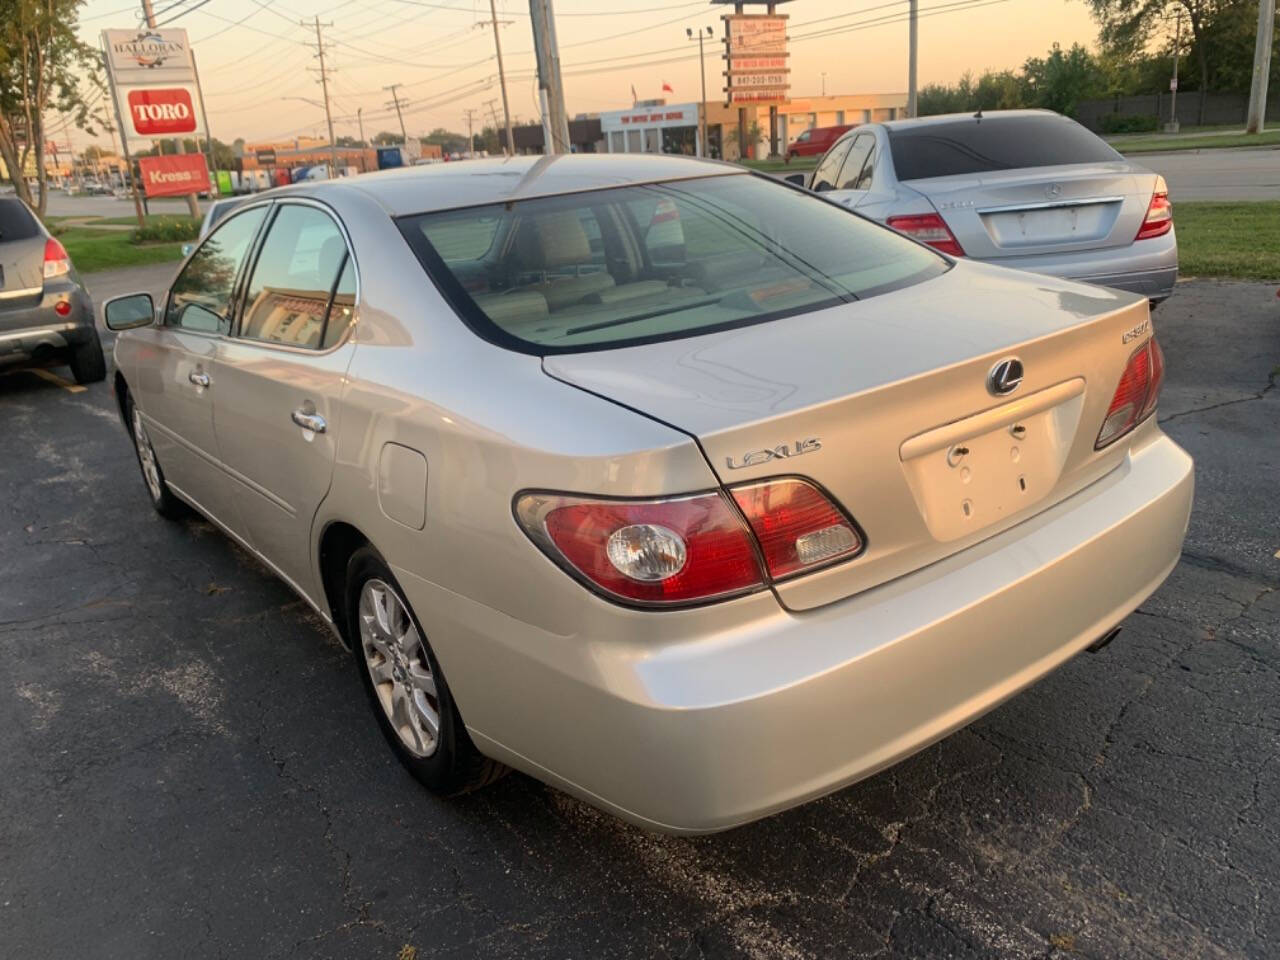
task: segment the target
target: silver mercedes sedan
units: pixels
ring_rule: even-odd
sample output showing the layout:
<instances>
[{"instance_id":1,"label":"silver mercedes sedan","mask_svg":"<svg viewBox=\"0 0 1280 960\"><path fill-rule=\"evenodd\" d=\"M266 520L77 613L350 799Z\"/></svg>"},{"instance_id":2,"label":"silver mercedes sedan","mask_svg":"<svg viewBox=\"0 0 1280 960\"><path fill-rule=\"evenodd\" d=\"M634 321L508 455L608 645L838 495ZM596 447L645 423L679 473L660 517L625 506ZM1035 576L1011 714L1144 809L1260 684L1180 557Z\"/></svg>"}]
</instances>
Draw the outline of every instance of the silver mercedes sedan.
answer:
<instances>
[{"instance_id":1,"label":"silver mercedes sedan","mask_svg":"<svg viewBox=\"0 0 1280 960\"><path fill-rule=\"evenodd\" d=\"M680 833L722 830L831 792L884 768L978 717L1086 648L1100 646L1167 575L1178 558L1192 500L1193 464L1153 417L1164 369L1144 297L951 258L803 190L728 165L669 157L562 156L437 165L286 188L238 205L191 253L161 304L142 293L107 303L107 324L117 331L115 389L152 505L167 518L195 508L286 580L349 646L386 740L416 778L444 795L479 787L511 766L647 828Z\"/></svg>"},{"instance_id":2,"label":"silver mercedes sedan","mask_svg":"<svg viewBox=\"0 0 1280 960\"><path fill-rule=\"evenodd\" d=\"M1155 304L1172 294L1178 273L1178 251L1168 187L1162 177L1124 156L1077 122L1044 109L946 115L862 125L845 134L823 157L812 175L792 175L811 189L949 254L1143 293Z\"/></svg>"}]
</instances>

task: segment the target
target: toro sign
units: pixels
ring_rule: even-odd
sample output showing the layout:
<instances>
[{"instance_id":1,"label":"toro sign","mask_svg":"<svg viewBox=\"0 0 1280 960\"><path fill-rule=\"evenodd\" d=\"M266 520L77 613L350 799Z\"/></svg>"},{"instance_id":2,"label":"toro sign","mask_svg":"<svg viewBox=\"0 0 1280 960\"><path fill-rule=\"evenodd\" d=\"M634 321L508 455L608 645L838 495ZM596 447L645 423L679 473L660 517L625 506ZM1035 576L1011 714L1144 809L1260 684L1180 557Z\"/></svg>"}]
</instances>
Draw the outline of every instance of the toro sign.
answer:
<instances>
[{"instance_id":1,"label":"toro sign","mask_svg":"<svg viewBox=\"0 0 1280 960\"><path fill-rule=\"evenodd\" d=\"M197 131L196 114L190 93L184 88L145 88L128 90L127 95L129 119L137 135L145 137L166 137L174 134L193 133Z\"/></svg>"}]
</instances>

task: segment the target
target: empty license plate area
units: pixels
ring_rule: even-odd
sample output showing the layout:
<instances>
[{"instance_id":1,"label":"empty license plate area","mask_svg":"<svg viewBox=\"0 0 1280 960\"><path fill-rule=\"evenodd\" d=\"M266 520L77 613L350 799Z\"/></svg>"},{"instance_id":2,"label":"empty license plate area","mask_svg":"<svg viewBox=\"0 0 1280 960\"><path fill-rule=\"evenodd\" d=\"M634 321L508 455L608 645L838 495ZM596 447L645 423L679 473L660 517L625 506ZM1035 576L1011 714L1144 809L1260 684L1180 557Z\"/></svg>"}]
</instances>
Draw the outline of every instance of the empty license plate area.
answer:
<instances>
[{"instance_id":1,"label":"empty license plate area","mask_svg":"<svg viewBox=\"0 0 1280 960\"><path fill-rule=\"evenodd\" d=\"M1083 404L1084 380L1077 378L971 417L929 430L902 443L900 455L909 485L932 536L942 542L961 538L1029 507L1046 496L1058 481L1077 428Z\"/></svg>"},{"instance_id":2,"label":"empty license plate area","mask_svg":"<svg viewBox=\"0 0 1280 960\"><path fill-rule=\"evenodd\" d=\"M982 211L980 215L994 243L1003 247L1037 245L1102 239L1109 235L1122 205L1122 199L1035 209Z\"/></svg>"}]
</instances>

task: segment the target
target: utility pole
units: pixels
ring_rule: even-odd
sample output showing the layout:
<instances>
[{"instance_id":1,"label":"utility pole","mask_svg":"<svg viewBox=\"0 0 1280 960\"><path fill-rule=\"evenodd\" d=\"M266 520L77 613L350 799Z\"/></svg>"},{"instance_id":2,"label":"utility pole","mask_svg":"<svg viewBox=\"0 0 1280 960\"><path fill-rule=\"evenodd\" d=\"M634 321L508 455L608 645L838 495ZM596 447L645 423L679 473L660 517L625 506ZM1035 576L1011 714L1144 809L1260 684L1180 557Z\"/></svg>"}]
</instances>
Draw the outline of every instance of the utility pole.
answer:
<instances>
[{"instance_id":1,"label":"utility pole","mask_svg":"<svg viewBox=\"0 0 1280 960\"><path fill-rule=\"evenodd\" d=\"M396 83L382 88L391 92L393 98L392 105L394 105L402 134L402 141L407 147L407 134L403 119L401 108L401 102L398 97L397 90L401 84Z\"/></svg>"},{"instance_id":2,"label":"utility pole","mask_svg":"<svg viewBox=\"0 0 1280 960\"><path fill-rule=\"evenodd\" d=\"M147 27L154 30L157 26L152 0L141 0L145 23ZM193 217L199 216L199 209L195 192L186 195L189 213ZM182 137L178 136L175 140L176 144L176 154L186 154L185 145ZM206 128L206 137L208 132Z\"/></svg>"},{"instance_id":3,"label":"utility pole","mask_svg":"<svg viewBox=\"0 0 1280 960\"><path fill-rule=\"evenodd\" d=\"M367 146L367 142L365 140L362 116L363 107L357 107L357 117L360 142Z\"/></svg>"},{"instance_id":4,"label":"utility pole","mask_svg":"<svg viewBox=\"0 0 1280 960\"><path fill-rule=\"evenodd\" d=\"M544 149L547 154L568 153L570 149L567 115L565 108L558 47L555 31L552 0L529 0L531 21L538 72L539 100L543 120L544 138Z\"/></svg>"},{"instance_id":5,"label":"utility pole","mask_svg":"<svg viewBox=\"0 0 1280 960\"><path fill-rule=\"evenodd\" d=\"M490 0L491 16L491 24L494 36L495 46L504 114L506 142L506 153L513 156L515 152L513 133L510 115L504 66L499 34L500 23L497 18L495 0ZM503 21L504 24L511 21Z\"/></svg>"},{"instance_id":6,"label":"utility pole","mask_svg":"<svg viewBox=\"0 0 1280 960\"><path fill-rule=\"evenodd\" d=\"M337 148L333 125L327 81L328 70L325 65L324 48L322 32L322 27L333 27L332 22L322 24L316 15L314 21L314 26L316 37L317 56L319 60L319 73L322 85L323 98L327 124L331 163L331 177L335 178L339 175ZM311 25L304 20L299 23L304 27Z\"/></svg>"},{"instance_id":7,"label":"utility pole","mask_svg":"<svg viewBox=\"0 0 1280 960\"><path fill-rule=\"evenodd\" d=\"M468 134L468 152L474 157L475 149L473 131L473 116L475 111L469 107L465 112L465 119L467 124Z\"/></svg>"},{"instance_id":8,"label":"utility pole","mask_svg":"<svg viewBox=\"0 0 1280 960\"><path fill-rule=\"evenodd\" d=\"M1180 6L1176 13L1175 30L1175 40L1173 54L1173 71L1170 84L1171 98L1171 114L1169 122L1165 125L1165 131L1171 133L1178 133L1180 125L1178 119L1176 108L1177 93L1179 84L1180 38L1180 31L1183 11Z\"/></svg>"},{"instance_id":9,"label":"utility pole","mask_svg":"<svg viewBox=\"0 0 1280 960\"><path fill-rule=\"evenodd\" d=\"M825 79L827 74L824 70L821 74L821 94L824 98L826 96L825 87Z\"/></svg>"},{"instance_id":10,"label":"utility pole","mask_svg":"<svg viewBox=\"0 0 1280 960\"><path fill-rule=\"evenodd\" d=\"M713 35L713 28L709 26L705 30L700 30L695 34L691 28L686 28L687 40L696 38L699 44L699 50L701 77L701 100L698 113L699 119L699 156L708 157L706 113L707 98L704 47L705 38Z\"/></svg>"},{"instance_id":11,"label":"utility pole","mask_svg":"<svg viewBox=\"0 0 1280 960\"><path fill-rule=\"evenodd\" d=\"M1261 133L1265 125L1266 105L1273 35L1275 28L1275 18L1276 6L1275 0L1259 0L1258 25L1246 133L1251 134Z\"/></svg>"},{"instance_id":12,"label":"utility pole","mask_svg":"<svg viewBox=\"0 0 1280 960\"><path fill-rule=\"evenodd\" d=\"M909 51L907 116L913 118L917 116L918 87L917 82L918 48L918 0L909 0Z\"/></svg>"}]
</instances>

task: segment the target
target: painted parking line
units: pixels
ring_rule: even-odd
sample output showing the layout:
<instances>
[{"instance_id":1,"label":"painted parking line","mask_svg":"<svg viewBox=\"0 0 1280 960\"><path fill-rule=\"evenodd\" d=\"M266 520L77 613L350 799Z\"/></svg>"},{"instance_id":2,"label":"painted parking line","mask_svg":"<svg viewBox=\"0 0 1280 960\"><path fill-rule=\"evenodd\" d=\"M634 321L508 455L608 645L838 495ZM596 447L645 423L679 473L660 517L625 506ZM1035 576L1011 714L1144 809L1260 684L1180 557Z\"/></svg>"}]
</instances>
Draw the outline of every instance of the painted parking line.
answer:
<instances>
[{"instance_id":1,"label":"painted parking line","mask_svg":"<svg viewBox=\"0 0 1280 960\"><path fill-rule=\"evenodd\" d=\"M87 388L67 380L50 371L36 368L30 371L41 378L62 388L73 394L85 392Z\"/></svg>"}]
</instances>

